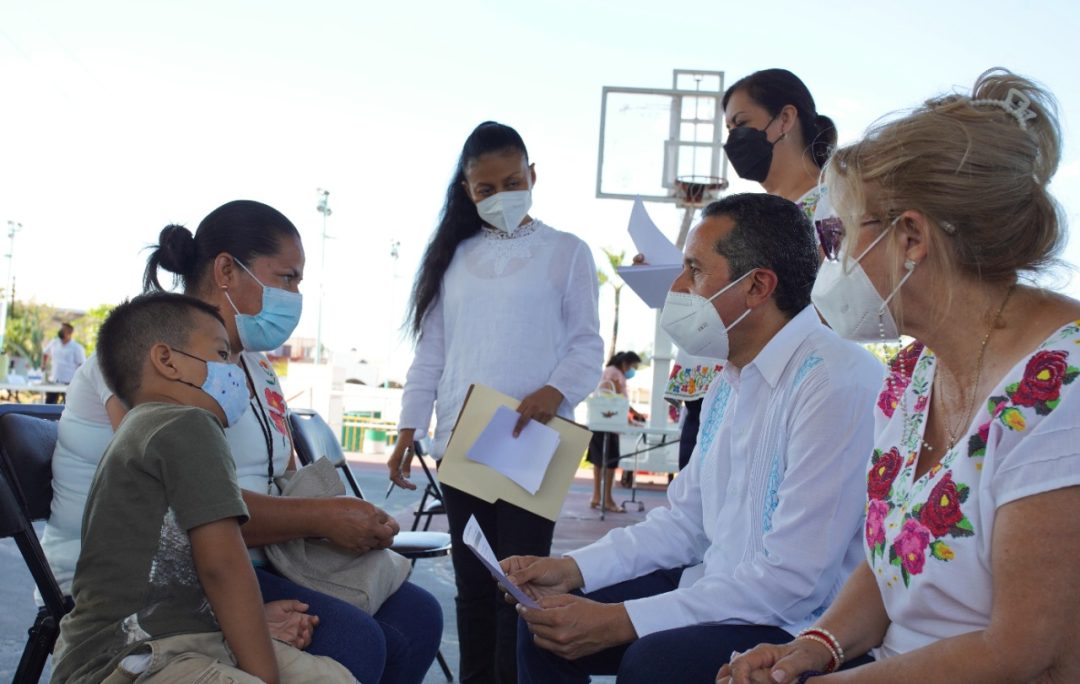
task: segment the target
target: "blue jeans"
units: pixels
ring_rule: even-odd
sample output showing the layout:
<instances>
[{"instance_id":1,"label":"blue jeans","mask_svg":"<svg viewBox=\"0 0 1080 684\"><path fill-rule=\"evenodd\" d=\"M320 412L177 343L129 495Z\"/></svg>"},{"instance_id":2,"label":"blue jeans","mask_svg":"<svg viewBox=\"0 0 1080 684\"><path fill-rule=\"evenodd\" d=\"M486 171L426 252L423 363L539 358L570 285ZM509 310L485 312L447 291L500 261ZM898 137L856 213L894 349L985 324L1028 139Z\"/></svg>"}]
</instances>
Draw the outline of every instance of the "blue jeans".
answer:
<instances>
[{"instance_id":1,"label":"blue jeans","mask_svg":"<svg viewBox=\"0 0 1080 684\"><path fill-rule=\"evenodd\" d=\"M343 665L363 684L418 684L422 681L435 657L442 635L442 611L436 599L426 591L407 582L386 600L374 616L368 615L355 606L325 594L301 586L264 568L256 567L256 573L264 601L294 599L309 604L309 613L320 617L307 652L332 658Z\"/></svg>"},{"instance_id":2,"label":"blue jeans","mask_svg":"<svg viewBox=\"0 0 1080 684\"><path fill-rule=\"evenodd\" d=\"M713 684L717 671L727 662L732 651L744 651L760 643L786 643L793 638L788 632L772 626L703 624L657 632L640 638L630 643L610 648L574 661L566 660L536 646L525 622L519 619L518 640L518 684L583 683L591 681L589 675L617 675L618 684L641 684L674 681L690 684L696 683ZM586 598L605 603L615 603L665 593L676 589L683 569L659 571L587 594ZM864 657L847 664L854 666L870 660Z\"/></svg>"}]
</instances>

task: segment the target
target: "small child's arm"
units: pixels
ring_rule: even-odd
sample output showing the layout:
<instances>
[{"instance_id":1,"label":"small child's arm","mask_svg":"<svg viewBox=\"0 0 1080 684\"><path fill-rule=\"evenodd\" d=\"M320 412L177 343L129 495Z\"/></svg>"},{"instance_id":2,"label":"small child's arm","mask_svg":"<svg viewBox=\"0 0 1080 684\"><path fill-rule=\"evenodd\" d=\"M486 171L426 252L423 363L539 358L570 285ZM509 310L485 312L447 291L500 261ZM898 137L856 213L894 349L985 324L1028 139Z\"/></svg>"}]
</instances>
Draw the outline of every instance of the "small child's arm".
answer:
<instances>
[{"instance_id":1,"label":"small child's arm","mask_svg":"<svg viewBox=\"0 0 1080 684\"><path fill-rule=\"evenodd\" d=\"M198 576L226 640L237 659L240 669L271 684L278 684L277 663L269 633L260 590L236 518L226 518L192 528L189 532L194 562Z\"/></svg>"}]
</instances>

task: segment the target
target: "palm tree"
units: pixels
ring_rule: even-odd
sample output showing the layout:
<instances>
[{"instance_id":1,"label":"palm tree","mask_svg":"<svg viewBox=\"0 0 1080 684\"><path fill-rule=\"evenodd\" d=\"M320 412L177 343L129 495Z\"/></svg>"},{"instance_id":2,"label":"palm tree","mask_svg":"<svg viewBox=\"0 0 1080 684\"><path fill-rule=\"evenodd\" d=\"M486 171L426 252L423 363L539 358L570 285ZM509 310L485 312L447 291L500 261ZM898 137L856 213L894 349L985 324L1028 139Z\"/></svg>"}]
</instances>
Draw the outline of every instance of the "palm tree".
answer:
<instances>
[{"instance_id":1,"label":"palm tree","mask_svg":"<svg viewBox=\"0 0 1080 684\"><path fill-rule=\"evenodd\" d=\"M617 268L621 266L625 257L625 250L616 253L608 248L602 248L608 259L612 274L610 275L603 269L597 269L597 275L600 288L606 284L611 283L614 289L614 315L613 330L611 340L611 346L608 357L614 356L617 348L617 337L618 333L621 291L624 285L623 281L617 276Z\"/></svg>"}]
</instances>

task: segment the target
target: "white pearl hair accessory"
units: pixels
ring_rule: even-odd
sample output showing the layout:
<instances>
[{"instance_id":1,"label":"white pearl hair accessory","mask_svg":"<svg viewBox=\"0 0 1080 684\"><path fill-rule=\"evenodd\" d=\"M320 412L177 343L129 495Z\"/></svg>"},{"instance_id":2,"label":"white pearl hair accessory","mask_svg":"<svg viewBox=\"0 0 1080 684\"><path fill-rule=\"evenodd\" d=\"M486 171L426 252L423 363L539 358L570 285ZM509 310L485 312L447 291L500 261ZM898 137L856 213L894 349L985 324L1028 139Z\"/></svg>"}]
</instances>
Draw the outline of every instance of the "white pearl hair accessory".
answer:
<instances>
[{"instance_id":1,"label":"white pearl hair accessory","mask_svg":"<svg viewBox=\"0 0 1080 684\"><path fill-rule=\"evenodd\" d=\"M1036 113L1030 110L1031 101L1025 94L1014 88L1009 90L1006 98L1001 100L987 99L971 99L971 106L995 106L1001 108L1015 118L1020 128L1025 131L1027 130L1027 121L1036 119Z\"/></svg>"}]
</instances>

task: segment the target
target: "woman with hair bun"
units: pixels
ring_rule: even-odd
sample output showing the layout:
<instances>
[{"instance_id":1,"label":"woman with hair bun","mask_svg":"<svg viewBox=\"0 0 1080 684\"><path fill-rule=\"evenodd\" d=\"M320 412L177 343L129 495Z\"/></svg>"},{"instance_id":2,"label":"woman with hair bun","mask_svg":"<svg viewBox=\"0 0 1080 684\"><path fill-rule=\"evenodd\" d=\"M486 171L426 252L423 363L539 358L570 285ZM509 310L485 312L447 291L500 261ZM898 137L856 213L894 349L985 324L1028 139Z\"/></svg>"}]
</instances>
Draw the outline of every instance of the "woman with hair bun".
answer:
<instances>
[{"instance_id":1,"label":"woman with hair bun","mask_svg":"<svg viewBox=\"0 0 1080 684\"><path fill-rule=\"evenodd\" d=\"M798 204L810 219L827 216L828 211L817 211L824 192L819 183L820 173L837 141L837 133L831 118L817 113L815 101L805 84L793 73L785 69L773 68L755 72L738 80L725 91L722 100L728 133L724 148L727 157L735 171L741 178L760 183L767 193L783 197Z\"/></svg>"},{"instance_id":2,"label":"woman with hair bun","mask_svg":"<svg viewBox=\"0 0 1080 684\"><path fill-rule=\"evenodd\" d=\"M847 232L821 268L812 300L833 329L852 340L881 342L911 335L919 344L888 378L875 408L878 431L868 467L865 559L820 621L787 645L759 645L720 669L716 682L793 682L836 669L846 660L872 651L878 662L824 677L821 681L898 682L1080 682L1080 641L1076 626L1080 597L1076 590L1080 548L1080 302L1030 283L1053 265L1066 235L1061 210L1047 189L1060 160L1061 138L1054 99L1045 89L1002 68L981 74L969 95L951 94L931 99L906 116L876 125L858 142L836 151L825 175Z\"/></svg>"},{"instance_id":3,"label":"woman with hair bun","mask_svg":"<svg viewBox=\"0 0 1080 684\"><path fill-rule=\"evenodd\" d=\"M274 479L293 466L293 451L281 385L264 353L284 345L299 321L302 305L299 287L306 259L298 230L289 219L268 204L239 199L220 206L202 220L194 234L182 225L165 226L149 256L143 280L145 291L164 290L158 278L159 268L171 273L186 293L217 307L224 319L231 351L247 377L250 392L249 409L225 431L250 519L241 529L253 561L274 636L342 663L360 682L420 682L435 657L441 635L441 608L431 594L407 582L371 616L357 607L295 583L276 573L259 547L298 538L321 538L356 553L390 546L399 526L390 516L370 503L352 498L309 499L281 496ZM79 551L82 514L95 469L126 409L104 384L96 357L91 357L73 380L59 427L53 466L55 494L42 545L63 590L68 591ZM287 630L299 627L303 633L290 640Z\"/></svg>"}]
</instances>

